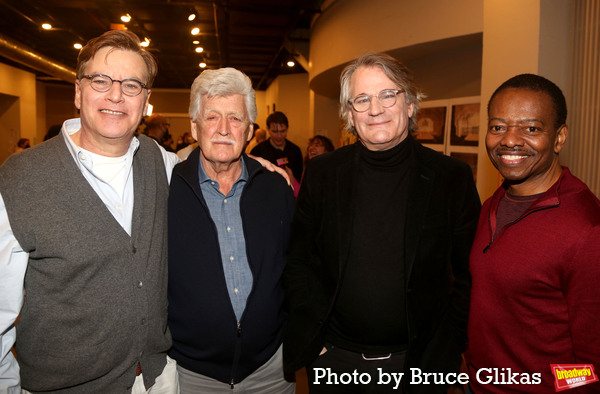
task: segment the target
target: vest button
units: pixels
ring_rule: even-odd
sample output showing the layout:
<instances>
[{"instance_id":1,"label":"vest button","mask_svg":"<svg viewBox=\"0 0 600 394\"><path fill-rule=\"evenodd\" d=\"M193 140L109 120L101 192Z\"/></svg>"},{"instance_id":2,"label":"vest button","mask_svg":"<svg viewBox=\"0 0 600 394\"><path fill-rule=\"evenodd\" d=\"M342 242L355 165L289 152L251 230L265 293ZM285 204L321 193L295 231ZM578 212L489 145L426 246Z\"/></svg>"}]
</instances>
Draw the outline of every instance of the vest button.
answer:
<instances>
[{"instance_id":1,"label":"vest button","mask_svg":"<svg viewBox=\"0 0 600 394\"><path fill-rule=\"evenodd\" d=\"M137 282L137 286L138 288L142 288L143 284L143 283L141 280Z\"/></svg>"}]
</instances>

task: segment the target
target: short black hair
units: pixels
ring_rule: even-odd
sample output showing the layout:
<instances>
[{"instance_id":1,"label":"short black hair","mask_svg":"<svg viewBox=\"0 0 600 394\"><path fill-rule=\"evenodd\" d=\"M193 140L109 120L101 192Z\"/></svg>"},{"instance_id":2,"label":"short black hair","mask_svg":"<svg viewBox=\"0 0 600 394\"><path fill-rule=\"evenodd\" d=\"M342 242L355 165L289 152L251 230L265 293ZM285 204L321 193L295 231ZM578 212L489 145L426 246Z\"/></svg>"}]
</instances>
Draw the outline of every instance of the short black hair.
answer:
<instances>
[{"instance_id":1,"label":"short black hair","mask_svg":"<svg viewBox=\"0 0 600 394\"><path fill-rule=\"evenodd\" d=\"M496 89L492 95L488 103L488 112L489 114L490 105L495 96L501 91L509 88L526 89L538 92L544 92L550 96L554 106L554 111L556 116L555 121L555 129L557 129L561 126L566 123L567 113L567 107L565 98L563 93L559 87L551 81L541 76L533 74L519 74L507 80Z\"/></svg>"},{"instance_id":2,"label":"short black hair","mask_svg":"<svg viewBox=\"0 0 600 394\"><path fill-rule=\"evenodd\" d=\"M269 115L266 120L267 126L268 129L272 123L286 125L284 126L289 127L288 120L288 119L285 114L279 111L276 111Z\"/></svg>"}]
</instances>

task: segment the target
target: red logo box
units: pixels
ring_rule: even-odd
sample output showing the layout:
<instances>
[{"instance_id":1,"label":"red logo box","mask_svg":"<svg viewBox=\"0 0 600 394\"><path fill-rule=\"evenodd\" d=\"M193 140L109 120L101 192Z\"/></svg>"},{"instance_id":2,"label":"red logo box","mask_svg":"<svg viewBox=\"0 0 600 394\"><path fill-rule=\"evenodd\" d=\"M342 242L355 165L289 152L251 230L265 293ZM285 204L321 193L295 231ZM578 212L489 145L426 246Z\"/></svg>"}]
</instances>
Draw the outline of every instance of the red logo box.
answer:
<instances>
[{"instance_id":1,"label":"red logo box","mask_svg":"<svg viewBox=\"0 0 600 394\"><path fill-rule=\"evenodd\" d=\"M551 369L555 379L555 388L557 392L560 391L588 384L599 381L598 377L595 372L592 364L551 364Z\"/></svg>"}]
</instances>

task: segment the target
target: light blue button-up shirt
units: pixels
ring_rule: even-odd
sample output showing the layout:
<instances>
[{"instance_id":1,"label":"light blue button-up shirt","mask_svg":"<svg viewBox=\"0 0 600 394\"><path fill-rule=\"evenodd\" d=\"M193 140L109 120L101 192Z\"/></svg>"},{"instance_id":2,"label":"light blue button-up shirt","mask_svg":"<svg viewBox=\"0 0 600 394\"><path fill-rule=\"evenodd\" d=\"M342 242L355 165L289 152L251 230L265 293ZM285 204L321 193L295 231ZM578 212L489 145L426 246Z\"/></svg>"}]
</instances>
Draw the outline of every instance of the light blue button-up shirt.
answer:
<instances>
[{"instance_id":1,"label":"light blue button-up shirt","mask_svg":"<svg viewBox=\"0 0 600 394\"><path fill-rule=\"evenodd\" d=\"M228 292L237 320L240 321L253 283L253 277L248 262L240 208L240 201L244 187L248 179L248 172L242 157L242 171L240 176L233 185L226 197L219 190L219 183L207 176L200 159L198 174L201 189L212 219L216 226L224 273Z\"/></svg>"}]
</instances>

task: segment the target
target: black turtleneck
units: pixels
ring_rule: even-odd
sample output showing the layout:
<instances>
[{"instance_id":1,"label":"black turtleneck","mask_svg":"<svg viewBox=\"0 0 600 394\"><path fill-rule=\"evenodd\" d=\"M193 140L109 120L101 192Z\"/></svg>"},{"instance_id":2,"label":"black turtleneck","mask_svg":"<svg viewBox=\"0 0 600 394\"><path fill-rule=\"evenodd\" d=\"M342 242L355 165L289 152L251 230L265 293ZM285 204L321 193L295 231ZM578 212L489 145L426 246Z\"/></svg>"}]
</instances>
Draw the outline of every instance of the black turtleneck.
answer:
<instances>
[{"instance_id":1,"label":"black turtleneck","mask_svg":"<svg viewBox=\"0 0 600 394\"><path fill-rule=\"evenodd\" d=\"M370 353L399 351L404 349L408 341L405 299L404 238L408 191L408 171L413 143L408 138L388 151L371 151L361 145L354 196L356 202L354 214L352 244L339 295L336 302L329 327L328 340L335 345L350 350Z\"/></svg>"}]
</instances>

